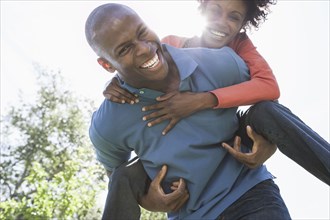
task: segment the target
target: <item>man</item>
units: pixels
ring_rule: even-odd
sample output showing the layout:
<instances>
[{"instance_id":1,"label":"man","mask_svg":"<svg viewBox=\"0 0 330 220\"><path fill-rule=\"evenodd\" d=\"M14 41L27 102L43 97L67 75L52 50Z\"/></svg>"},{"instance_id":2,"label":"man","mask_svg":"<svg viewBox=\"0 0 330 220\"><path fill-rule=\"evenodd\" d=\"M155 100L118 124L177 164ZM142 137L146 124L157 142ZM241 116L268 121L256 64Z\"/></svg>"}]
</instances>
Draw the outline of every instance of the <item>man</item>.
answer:
<instances>
[{"instance_id":1,"label":"man","mask_svg":"<svg viewBox=\"0 0 330 220\"><path fill-rule=\"evenodd\" d=\"M95 9L90 15L86 23L86 36L90 45L99 57L98 62L108 71L112 72L117 71L123 82L123 87L134 93L140 93L140 102L132 106L105 101L93 115L90 131L90 137L95 147L97 157L107 170L112 171L128 160L132 150L138 155L148 175L151 179L155 178L165 163L167 172L162 183L162 188L165 193L178 192L178 185L182 187L186 182L189 193L189 200L180 210L168 213L169 218L176 219L236 219L244 217L248 219L291 219L288 211L270 174L264 166L253 169L249 169L229 155L226 150L219 148L221 142L232 139L238 126L236 115L236 108L212 110L204 110L184 119L167 136L159 137L159 133L164 129L164 122L149 129L141 119L143 117L142 106L149 105L155 102L155 98L161 94L177 90L199 92L208 91L215 88L228 86L248 80L248 70L243 61L229 48L217 49L178 49L160 44L159 38L149 29L135 12L126 6L115 4L105 4ZM201 103L211 100L216 102L215 97L210 93L206 100L201 98Z\"/></svg>"}]
</instances>

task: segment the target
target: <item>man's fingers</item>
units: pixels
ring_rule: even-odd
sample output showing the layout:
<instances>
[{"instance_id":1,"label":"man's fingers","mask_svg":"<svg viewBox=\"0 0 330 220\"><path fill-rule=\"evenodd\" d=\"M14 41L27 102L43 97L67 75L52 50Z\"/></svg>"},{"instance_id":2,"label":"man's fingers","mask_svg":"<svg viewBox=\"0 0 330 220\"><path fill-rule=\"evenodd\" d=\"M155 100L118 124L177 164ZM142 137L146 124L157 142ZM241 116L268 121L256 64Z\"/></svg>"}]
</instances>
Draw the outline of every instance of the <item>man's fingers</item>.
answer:
<instances>
[{"instance_id":1,"label":"man's fingers","mask_svg":"<svg viewBox=\"0 0 330 220\"><path fill-rule=\"evenodd\" d=\"M172 182L172 183L171 187L170 187L172 191L173 191L177 190L180 183L180 181L174 181L176 182Z\"/></svg>"},{"instance_id":2,"label":"man's fingers","mask_svg":"<svg viewBox=\"0 0 330 220\"><path fill-rule=\"evenodd\" d=\"M166 174L167 170L167 166L165 165L163 165L161 169L158 173L154 180L151 182L153 182L158 185L160 186L160 185Z\"/></svg>"},{"instance_id":3,"label":"man's fingers","mask_svg":"<svg viewBox=\"0 0 330 220\"><path fill-rule=\"evenodd\" d=\"M173 193L173 199L175 199L177 201L172 209L172 211L178 211L182 206L188 199L189 198L189 194L186 188L186 184L184 180L181 177L179 181L178 188Z\"/></svg>"},{"instance_id":4,"label":"man's fingers","mask_svg":"<svg viewBox=\"0 0 330 220\"><path fill-rule=\"evenodd\" d=\"M178 187L180 183L180 181L174 181L173 183L172 181L172 186L174 186Z\"/></svg>"},{"instance_id":5,"label":"man's fingers","mask_svg":"<svg viewBox=\"0 0 330 220\"><path fill-rule=\"evenodd\" d=\"M224 148L237 160L242 163L247 163L249 160L250 155L251 157L251 153L243 153L239 150L236 149L232 147L228 144L226 143L222 143L223 148Z\"/></svg>"},{"instance_id":6,"label":"man's fingers","mask_svg":"<svg viewBox=\"0 0 330 220\"><path fill-rule=\"evenodd\" d=\"M181 178L180 177L178 188L177 190L181 193L183 193L186 189L186 185L185 181Z\"/></svg>"},{"instance_id":7,"label":"man's fingers","mask_svg":"<svg viewBox=\"0 0 330 220\"><path fill-rule=\"evenodd\" d=\"M222 145L232 156L238 160L241 160L242 158L242 153L236 149L227 144L228 143L223 143Z\"/></svg>"},{"instance_id":8,"label":"man's fingers","mask_svg":"<svg viewBox=\"0 0 330 220\"><path fill-rule=\"evenodd\" d=\"M183 196L174 207L172 211L177 212L186 202L189 198L189 194L187 193L188 194L184 194Z\"/></svg>"},{"instance_id":9,"label":"man's fingers","mask_svg":"<svg viewBox=\"0 0 330 220\"><path fill-rule=\"evenodd\" d=\"M178 185L176 189L171 193L166 195L170 201L178 201L186 198L187 195L189 195L188 190L187 190L185 181L184 181L181 177Z\"/></svg>"},{"instance_id":10,"label":"man's fingers","mask_svg":"<svg viewBox=\"0 0 330 220\"><path fill-rule=\"evenodd\" d=\"M258 136L258 134L251 128L252 127L248 125L246 128L247 133L250 138L254 141L255 141Z\"/></svg>"},{"instance_id":11,"label":"man's fingers","mask_svg":"<svg viewBox=\"0 0 330 220\"><path fill-rule=\"evenodd\" d=\"M240 152L241 148L241 138L238 136L236 136L234 140L234 148L235 150Z\"/></svg>"},{"instance_id":12,"label":"man's fingers","mask_svg":"<svg viewBox=\"0 0 330 220\"><path fill-rule=\"evenodd\" d=\"M188 190L186 188L186 184L185 182L182 178L178 181L173 182L171 188L173 188L173 192L166 194L162 193L162 197L158 198L162 201L163 204L161 210L172 211L176 211L180 209L185 203L188 200L189 196ZM159 177L165 173L163 169L163 174L161 170L156 178Z\"/></svg>"}]
</instances>

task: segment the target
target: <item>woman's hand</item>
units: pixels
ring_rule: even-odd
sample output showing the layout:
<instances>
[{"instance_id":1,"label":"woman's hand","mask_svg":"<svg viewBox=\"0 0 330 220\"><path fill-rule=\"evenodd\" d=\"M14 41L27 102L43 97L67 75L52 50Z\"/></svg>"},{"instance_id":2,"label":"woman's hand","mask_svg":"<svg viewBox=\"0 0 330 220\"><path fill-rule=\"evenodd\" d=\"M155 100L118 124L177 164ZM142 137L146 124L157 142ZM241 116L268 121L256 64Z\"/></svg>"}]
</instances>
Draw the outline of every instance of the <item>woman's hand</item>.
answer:
<instances>
[{"instance_id":1,"label":"woman's hand","mask_svg":"<svg viewBox=\"0 0 330 220\"><path fill-rule=\"evenodd\" d=\"M143 107L141 111L148 111L155 110L155 111L143 117L144 121L150 120L147 125L151 127L162 122L166 120L170 120L169 123L163 131L162 134L164 135L170 131L181 119L190 115L196 112L204 109L211 108L217 105L217 101L216 97L212 94L208 92L201 93L183 92L175 91L156 98L159 103L152 105Z\"/></svg>"},{"instance_id":2,"label":"woman's hand","mask_svg":"<svg viewBox=\"0 0 330 220\"><path fill-rule=\"evenodd\" d=\"M126 90L121 87L120 86L117 77L113 77L112 79L106 87L104 91L103 92L104 97L109 100L113 102L125 104L124 103L136 104L135 103L139 102L139 99L133 94Z\"/></svg>"}]
</instances>

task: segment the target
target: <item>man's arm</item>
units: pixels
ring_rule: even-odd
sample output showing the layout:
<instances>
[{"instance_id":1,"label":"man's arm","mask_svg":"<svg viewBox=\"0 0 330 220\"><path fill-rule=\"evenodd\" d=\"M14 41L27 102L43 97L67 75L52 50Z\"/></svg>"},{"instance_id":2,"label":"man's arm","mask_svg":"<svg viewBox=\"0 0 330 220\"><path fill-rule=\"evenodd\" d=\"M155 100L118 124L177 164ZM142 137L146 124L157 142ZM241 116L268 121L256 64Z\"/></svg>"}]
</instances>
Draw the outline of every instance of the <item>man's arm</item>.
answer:
<instances>
[{"instance_id":1,"label":"man's arm","mask_svg":"<svg viewBox=\"0 0 330 220\"><path fill-rule=\"evenodd\" d=\"M167 166L165 164L159 172L155 178L151 182L149 186L146 182L141 183L141 181L145 181L144 178L134 178L131 172L120 172L120 174L116 173L116 175L112 176L112 172L106 169L107 176L112 179L113 182L119 183L120 179L123 183L127 183L127 186L120 186L124 188L132 186L134 184L136 189L130 188L132 189L122 191L122 193L132 193L132 198L135 197L135 198L141 206L147 210L157 212L163 212L176 211L180 209L185 203L188 200L189 196L185 181L183 179L173 182L171 188L173 192L168 194L165 194L161 186L162 181L166 175L167 170ZM132 170L132 172L141 174L138 176L145 175L140 172L145 172L141 164L141 168ZM146 191L143 195L139 192L143 192ZM115 203L112 198L112 203L111 204ZM127 179L127 182L122 180ZM135 168L138 168L139 166L135 166ZM147 190L144 189L148 186ZM124 197L128 195L122 195ZM112 207L106 207L110 209Z\"/></svg>"}]
</instances>

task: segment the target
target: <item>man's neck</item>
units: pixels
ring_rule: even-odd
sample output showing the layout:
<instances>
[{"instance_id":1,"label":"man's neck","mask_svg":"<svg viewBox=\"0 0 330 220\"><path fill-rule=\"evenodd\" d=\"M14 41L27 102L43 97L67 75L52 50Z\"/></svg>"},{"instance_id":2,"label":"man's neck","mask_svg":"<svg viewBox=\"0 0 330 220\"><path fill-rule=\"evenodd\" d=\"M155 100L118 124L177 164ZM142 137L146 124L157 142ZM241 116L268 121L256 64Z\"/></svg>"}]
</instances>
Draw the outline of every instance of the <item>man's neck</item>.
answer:
<instances>
[{"instance_id":1,"label":"man's neck","mask_svg":"<svg viewBox=\"0 0 330 220\"><path fill-rule=\"evenodd\" d=\"M175 63L170 55L166 49L165 47L164 51L164 55L166 60L167 60L168 66L168 71L169 71L165 79L162 80L158 82L153 82L152 89L166 93L178 90L180 83L180 77L178 69Z\"/></svg>"},{"instance_id":2,"label":"man's neck","mask_svg":"<svg viewBox=\"0 0 330 220\"><path fill-rule=\"evenodd\" d=\"M163 92L167 93L173 91L178 90L180 83L180 75L177 67L175 63L170 55L166 49L165 50L165 55L168 62L169 71L168 75L166 79L167 82L164 84L166 84L165 91Z\"/></svg>"}]
</instances>

